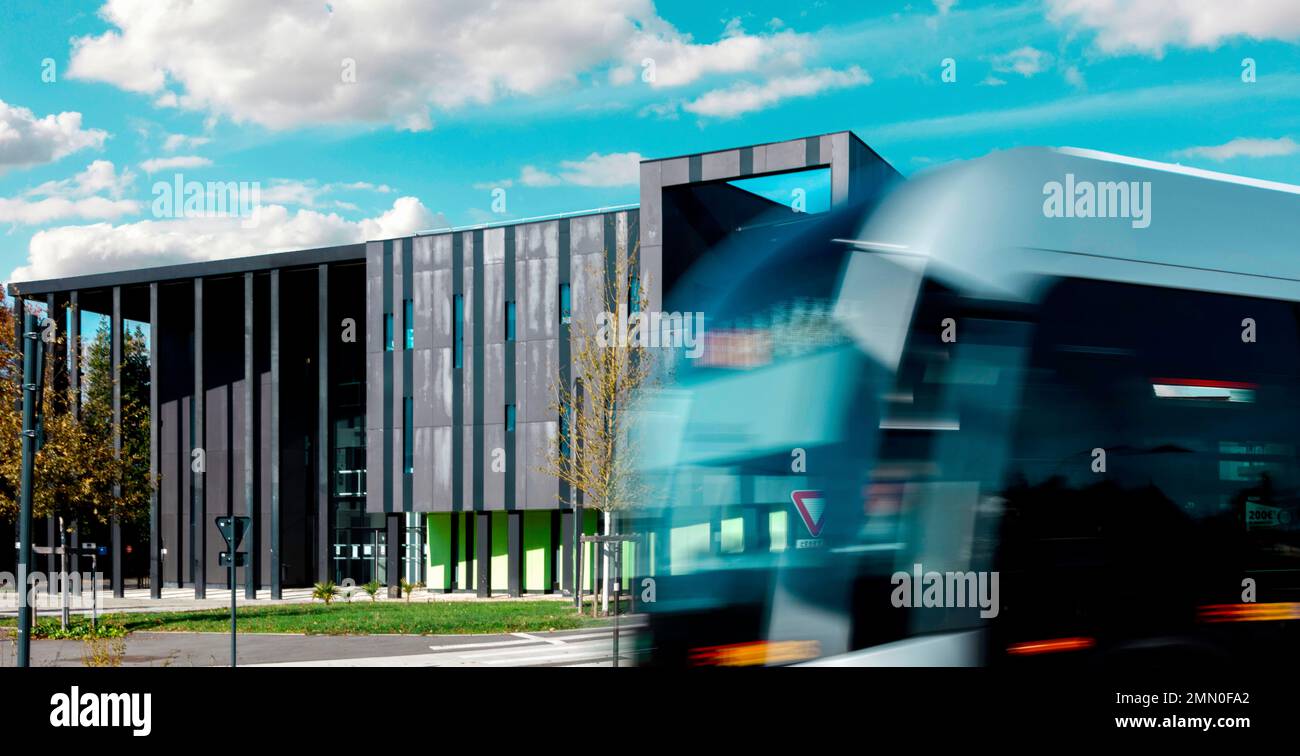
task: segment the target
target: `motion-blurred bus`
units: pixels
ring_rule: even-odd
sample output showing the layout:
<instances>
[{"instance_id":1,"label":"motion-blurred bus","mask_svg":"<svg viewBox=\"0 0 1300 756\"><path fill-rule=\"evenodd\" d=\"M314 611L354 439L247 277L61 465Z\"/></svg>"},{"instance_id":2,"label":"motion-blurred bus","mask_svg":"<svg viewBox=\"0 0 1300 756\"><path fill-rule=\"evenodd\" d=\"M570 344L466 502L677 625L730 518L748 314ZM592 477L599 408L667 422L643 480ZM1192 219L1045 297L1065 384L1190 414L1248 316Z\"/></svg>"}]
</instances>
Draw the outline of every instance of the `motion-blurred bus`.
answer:
<instances>
[{"instance_id":1,"label":"motion-blurred bus","mask_svg":"<svg viewBox=\"0 0 1300 756\"><path fill-rule=\"evenodd\" d=\"M675 360L671 377L645 395L639 422L644 477L654 492L634 524L650 540L644 573L655 585L641 648L650 665L731 666L780 664L1210 666L1277 664L1300 653L1300 188L1076 149L1022 148L944 167L907 181L871 206L840 208L819 216L752 225L687 276L691 292L707 291L705 348L698 360Z\"/></svg>"}]
</instances>

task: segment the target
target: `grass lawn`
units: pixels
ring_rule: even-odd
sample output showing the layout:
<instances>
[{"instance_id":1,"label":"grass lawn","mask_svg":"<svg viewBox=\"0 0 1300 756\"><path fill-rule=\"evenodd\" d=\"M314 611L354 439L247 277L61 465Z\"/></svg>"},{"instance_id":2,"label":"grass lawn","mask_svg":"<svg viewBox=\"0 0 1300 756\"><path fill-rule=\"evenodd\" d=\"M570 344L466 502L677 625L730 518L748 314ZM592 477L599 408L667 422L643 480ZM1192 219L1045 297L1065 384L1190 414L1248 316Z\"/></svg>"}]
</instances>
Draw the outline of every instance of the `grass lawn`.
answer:
<instances>
[{"instance_id":1,"label":"grass lawn","mask_svg":"<svg viewBox=\"0 0 1300 756\"><path fill-rule=\"evenodd\" d=\"M377 602L355 601L327 605L319 603L239 608L237 629L242 633L292 633L330 635L394 634L462 634L528 632L573 629L606 624L606 620L577 615L571 603L555 601L507 601ZM228 608L192 611L123 613L102 615L99 622L119 626L128 632L149 631L228 632L230 625ZM87 618L73 617L73 626L90 623ZM57 629L57 618L41 618L42 626L51 619ZM0 624L13 625L15 620L8 618Z\"/></svg>"}]
</instances>

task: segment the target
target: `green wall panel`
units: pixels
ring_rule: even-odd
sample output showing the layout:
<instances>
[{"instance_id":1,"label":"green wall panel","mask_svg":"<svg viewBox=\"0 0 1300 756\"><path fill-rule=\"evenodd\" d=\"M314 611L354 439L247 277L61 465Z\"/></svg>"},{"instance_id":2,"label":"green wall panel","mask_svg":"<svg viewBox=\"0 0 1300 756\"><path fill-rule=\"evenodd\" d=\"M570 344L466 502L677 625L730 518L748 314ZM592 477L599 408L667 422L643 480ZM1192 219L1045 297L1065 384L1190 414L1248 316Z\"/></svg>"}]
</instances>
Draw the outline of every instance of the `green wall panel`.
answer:
<instances>
[{"instance_id":1,"label":"green wall panel","mask_svg":"<svg viewBox=\"0 0 1300 756\"><path fill-rule=\"evenodd\" d=\"M587 591L591 591L595 583L596 554L593 548L594 544L588 543L582 543L583 567L582 584ZM587 509L583 511L583 535L593 535L597 534L598 510Z\"/></svg>"},{"instance_id":2,"label":"green wall panel","mask_svg":"<svg viewBox=\"0 0 1300 756\"><path fill-rule=\"evenodd\" d=\"M523 579L524 590L530 592L543 592L551 587L553 580L551 573L551 513L547 511L534 511L524 511L523 518L524 574Z\"/></svg>"},{"instance_id":3,"label":"green wall panel","mask_svg":"<svg viewBox=\"0 0 1300 756\"><path fill-rule=\"evenodd\" d=\"M475 589L473 564L470 558L475 545L474 540L467 528L467 523L475 514L471 513L455 513L451 516L459 518L458 539L459 543L457 564L458 586L459 590L471 590Z\"/></svg>"},{"instance_id":4,"label":"green wall panel","mask_svg":"<svg viewBox=\"0 0 1300 756\"><path fill-rule=\"evenodd\" d=\"M507 513L503 511L491 512L492 532L491 573L491 587L494 592L507 592L509 583L508 564L508 530Z\"/></svg>"},{"instance_id":5,"label":"green wall panel","mask_svg":"<svg viewBox=\"0 0 1300 756\"><path fill-rule=\"evenodd\" d=\"M430 590L446 589L450 587L453 567L451 563L451 513L435 513L427 515L426 526L429 562L427 574L427 583Z\"/></svg>"}]
</instances>

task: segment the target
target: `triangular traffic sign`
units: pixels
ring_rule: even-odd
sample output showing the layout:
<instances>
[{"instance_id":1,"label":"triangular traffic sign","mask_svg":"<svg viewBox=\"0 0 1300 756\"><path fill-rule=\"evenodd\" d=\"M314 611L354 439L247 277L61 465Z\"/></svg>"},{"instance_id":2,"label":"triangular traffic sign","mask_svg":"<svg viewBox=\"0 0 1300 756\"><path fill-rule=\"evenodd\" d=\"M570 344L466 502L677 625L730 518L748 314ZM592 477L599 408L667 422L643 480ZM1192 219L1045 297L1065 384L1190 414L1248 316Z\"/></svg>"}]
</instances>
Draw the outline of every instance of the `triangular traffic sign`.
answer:
<instances>
[{"instance_id":1,"label":"triangular traffic sign","mask_svg":"<svg viewBox=\"0 0 1300 756\"><path fill-rule=\"evenodd\" d=\"M236 551L251 523L251 518L243 516L221 516L215 518L216 524L227 543L231 551Z\"/></svg>"},{"instance_id":2,"label":"triangular traffic sign","mask_svg":"<svg viewBox=\"0 0 1300 756\"><path fill-rule=\"evenodd\" d=\"M814 490L792 491L791 498L810 535L814 538L820 537L824 522L826 505L823 492Z\"/></svg>"}]
</instances>

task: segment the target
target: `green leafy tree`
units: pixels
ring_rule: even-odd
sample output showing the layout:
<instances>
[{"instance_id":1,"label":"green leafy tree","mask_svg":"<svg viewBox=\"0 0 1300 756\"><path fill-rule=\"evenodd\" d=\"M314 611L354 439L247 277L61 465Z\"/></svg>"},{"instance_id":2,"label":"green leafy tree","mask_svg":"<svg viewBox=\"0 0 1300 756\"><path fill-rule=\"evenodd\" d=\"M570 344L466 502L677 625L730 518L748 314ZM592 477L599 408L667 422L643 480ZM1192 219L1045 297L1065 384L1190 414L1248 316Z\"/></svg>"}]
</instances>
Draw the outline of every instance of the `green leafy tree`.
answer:
<instances>
[{"instance_id":1,"label":"green leafy tree","mask_svg":"<svg viewBox=\"0 0 1300 756\"><path fill-rule=\"evenodd\" d=\"M113 376L110 324L110 318L101 318L94 339L85 347L85 361L82 421L87 430L111 444L113 425L112 398L115 381L120 381L122 410L122 501L116 512L125 527L135 531L147 525L151 488L149 482L149 413L150 371L148 343L141 328L124 329L120 370L118 376Z\"/></svg>"},{"instance_id":2,"label":"green leafy tree","mask_svg":"<svg viewBox=\"0 0 1300 756\"><path fill-rule=\"evenodd\" d=\"M47 345L45 370L46 390L42 402L44 441L34 460L33 518L56 516L66 524L74 521L107 523L115 515L125 524L138 523L147 516L151 487L148 474L148 404L137 397L148 394L147 349L144 353L144 384L123 393L123 451L115 455L112 442L111 370L88 371L81 422L68 410L74 398L70 393L56 390L55 371L63 368L55 362L56 347L64 344L62 333L53 344ZM21 370L22 344L15 338L14 313L8 308L0 308L0 405L0 518L13 519L17 514L22 468L22 403ZM101 396L111 397L106 410L101 403ZM135 351L144 340L137 330ZM143 445L135 438L143 433ZM120 487L121 495L115 495L115 487Z\"/></svg>"},{"instance_id":3,"label":"green leafy tree","mask_svg":"<svg viewBox=\"0 0 1300 756\"><path fill-rule=\"evenodd\" d=\"M557 376L552 385L551 411L561 419L560 431L548 441L539 471L555 478L584 496L585 506L606 513L607 535L613 535L614 515L639 505L648 493L637 464L636 401L641 392L654 387L663 362L651 348L634 340L622 345L615 334L633 332L640 313L649 311L649 282L625 294L618 288L634 274L621 247L615 272L595 306L605 311L605 325L588 322L575 314L571 324L573 384L567 384ZM610 572L612 551L605 543L596 548L607 576ZM582 604L582 559L577 559L575 581L579 608ZM608 580L599 587L603 606L608 606ZM639 252L634 247L629 258L635 260ZM628 301L634 294L639 301ZM575 532L575 544L581 540Z\"/></svg>"}]
</instances>

